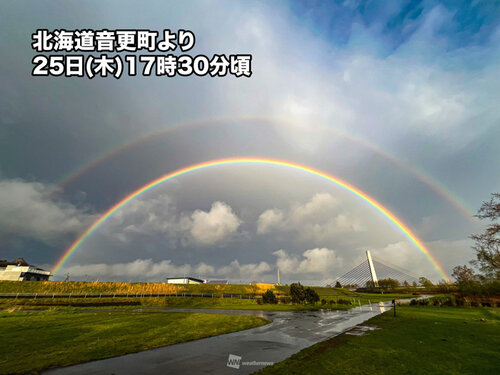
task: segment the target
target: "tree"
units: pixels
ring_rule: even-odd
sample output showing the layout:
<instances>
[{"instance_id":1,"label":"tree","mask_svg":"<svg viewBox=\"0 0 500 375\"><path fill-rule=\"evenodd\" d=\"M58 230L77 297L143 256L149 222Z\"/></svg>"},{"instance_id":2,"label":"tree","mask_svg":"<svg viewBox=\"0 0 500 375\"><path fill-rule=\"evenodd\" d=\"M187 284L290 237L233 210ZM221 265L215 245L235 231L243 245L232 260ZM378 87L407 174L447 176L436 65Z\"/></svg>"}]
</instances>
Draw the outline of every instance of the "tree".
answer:
<instances>
[{"instance_id":1,"label":"tree","mask_svg":"<svg viewBox=\"0 0 500 375\"><path fill-rule=\"evenodd\" d=\"M278 300L275 294L269 289L263 294L262 299L263 303L276 304L278 303Z\"/></svg>"},{"instance_id":2,"label":"tree","mask_svg":"<svg viewBox=\"0 0 500 375\"><path fill-rule=\"evenodd\" d=\"M313 289L308 287L308 288L305 289L304 292L305 301L309 303L313 304L319 301L320 299L320 298L317 292Z\"/></svg>"},{"instance_id":3,"label":"tree","mask_svg":"<svg viewBox=\"0 0 500 375\"><path fill-rule=\"evenodd\" d=\"M342 286L338 280L335 285L335 288L342 288Z\"/></svg>"},{"instance_id":4,"label":"tree","mask_svg":"<svg viewBox=\"0 0 500 375\"><path fill-rule=\"evenodd\" d=\"M474 240L475 244L473 247L476 253L476 260L470 262L479 268L486 278L491 278L500 279L500 223L496 221L500 220L500 193L493 193L490 200L483 203L475 216L482 220L488 220L492 222L485 228L483 233L471 235L470 238Z\"/></svg>"},{"instance_id":5,"label":"tree","mask_svg":"<svg viewBox=\"0 0 500 375\"><path fill-rule=\"evenodd\" d=\"M290 286L290 295L293 303L302 303L305 299L305 294L304 287L299 283L292 283Z\"/></svg>"},{"instance_id":6,"label":"tree","mask_svg":"<svg viewBox=\"0 0 500 375\"><path fill-rule=\"evenodd\" d=\"M371 280L368 280L365 285L365 287L371 289L375 288L375 282Z\"/></svg>"},{"instance_id":7,"label":"tree","mask_svg":"<svg viewBox=\"0 0 500 375\"><path fill-rule=\"evenodd\" d=\"M457 266L453 268L452 273L452 277L454 277L458 284L463 284L463 283L475 281L475 278L473 270L465 265L463 266Z\"/></svg>"},{"instance_id":8,"label":"tree","mask_svg":"<svg viewBox=\"0 0 500 375\"><path fill-rule=\"evenodd\" d=\"M378 284L380 288L387 289L394 289L400 286L400 282L398 280L390 278L385 278L387 279L382 279L378 280Z\"/></svg>"},{"instance_id":9,"label":"tree","mask_svg":"<svg viewBox=\"0 0 500 375\"><path fill-rule=\"evenodd\" d=\"M419 280L419 284L424 287L426 288L430 288L434 286L432 282L428 279L424 277L420 277Z\"/></svg>"}]
</instances>

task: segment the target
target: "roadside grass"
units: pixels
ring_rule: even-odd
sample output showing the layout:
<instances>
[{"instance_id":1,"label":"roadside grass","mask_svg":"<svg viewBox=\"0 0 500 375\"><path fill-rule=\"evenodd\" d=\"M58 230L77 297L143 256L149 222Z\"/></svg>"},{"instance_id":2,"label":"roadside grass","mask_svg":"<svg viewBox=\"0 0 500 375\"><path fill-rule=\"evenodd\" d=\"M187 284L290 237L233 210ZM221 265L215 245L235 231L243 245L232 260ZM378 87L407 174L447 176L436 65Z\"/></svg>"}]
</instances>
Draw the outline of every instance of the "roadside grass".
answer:
<instances>
[{"instance_id":1,"label":"roadside grass","mask_svg":"<svg viewBox=\"0 0 500 375\"><path fill-rule=\"evenodd\" d=\"M500 367L500 310L491 308L421 307L400 306L397 311L397 317L390 311L371 319L363 324L374 324L380 329L368 332L360 337L343 334L305 349L286 360L257 372L262 375L281 374L466 374L498 374Z\"/></svg>"},{"instance_id":2,"label":"roadside grass","mask_svg":"<svg viewBox=\"0 0 500 375\"><path fill-rule=\"evenodd\" d=\"M111 357L196 339L243 330L267 324L267 320L258 317L215 314L189 313L133 312L122 311L118 312L80 312L68 310L64 311L20 312L0 312L0 374L31 373L52 367L65 366L87 361Z\"/></svg>"}]
</instances>

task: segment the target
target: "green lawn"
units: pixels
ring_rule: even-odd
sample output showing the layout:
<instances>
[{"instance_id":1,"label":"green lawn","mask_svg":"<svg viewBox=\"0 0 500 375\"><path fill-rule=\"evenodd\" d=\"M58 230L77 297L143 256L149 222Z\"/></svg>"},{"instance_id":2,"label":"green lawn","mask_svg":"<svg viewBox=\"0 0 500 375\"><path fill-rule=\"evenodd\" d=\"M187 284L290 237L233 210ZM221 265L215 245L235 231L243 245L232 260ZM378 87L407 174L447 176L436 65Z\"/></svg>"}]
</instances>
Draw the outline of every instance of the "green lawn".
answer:
<instances>
[{"instance_id":1,"label":"green lawn","mask_svg":"<svg viewBox=\"0 0 500 375\"><path fill-rule=\"evenodd\" d=\"M356 298L349 297L333 297L328 299L326 304L317 303L315 304L294 304L290 303L268 304L258 304L256 299L224 298L184 297L151 297L133 298L129 297L103 298L45 298L29 299L21 298L17 299L13 298L4 298L0 299L0 309L7 309L15 307L21 309L48 309L53 307L70 306L95 308L98 304L108 308L114 306L125 308L134 309L147 307L168 308L197 308L251 310L282 311L311 310L328 309L343 310L357 307L359 302L362 304L375 303L381 301L389 301L393 298L405 298L408 296L378 295L357 295ZM351 305L339 304L335 303L340 299L348 300ZM330 305L330 301L335 302Z\"/></svg>"},{"instance_id":2,"label":"green lawn","mask_svg":"<svg viewBox=\"0 0 500 375\"><path fill-rule=\"evenodd\" d=\"M258 317L215 314L189 313L169 313L149 312L145 313L123 312L82 312L57 310L59 311L27 312L0 312L0 374L33 372L56 366L63 366L91 360L100 359L201 338L242 330L266 324L266 320Z\"/></svg>"},{"instance_id":3,"label":"green lawn","mask_svg":"<svg viewBox=\"0 0 500 375\"><path fill-rule=\"evenodd\" d=\"M398 307L398 316L394 318L391 311L372 319L364 324L374 324L382 329L371 331L361 337L346 335L341 335L306 349L284 361L258 372L263 375L280 374L461 374L498 374L500 367L500 310L489 308L417 307Z\"/></svg>"},{"instance_id":4,"label":"green lawn","mask_svg":"<svg viewBox=\"0 0 500 375\"><path fill-rule=\"evenodd\" d=\"M108 307L112 305L130 309L148 307L175 308L202 308L225 309L281 311L308 310L329 309L343 310L356 307L360 304L375 303L381 301L389 301L395 298L411 298L411 295L376 294L364 294L329 288L318 288L322 299L327 300L326 304L318 303L313 305L309 304L305 305L288 303L270 304L258 304L256 299L238 298L215 298L193 297L144 297L88 298L36 298L26 299L4 298L0 299L0 310L15 307L22 309L45 309L62 306L99 307L94 305L102 304L102 307ZM350 302L352 304L336 304L339 299Z\"/></svg>"}]
</instances>

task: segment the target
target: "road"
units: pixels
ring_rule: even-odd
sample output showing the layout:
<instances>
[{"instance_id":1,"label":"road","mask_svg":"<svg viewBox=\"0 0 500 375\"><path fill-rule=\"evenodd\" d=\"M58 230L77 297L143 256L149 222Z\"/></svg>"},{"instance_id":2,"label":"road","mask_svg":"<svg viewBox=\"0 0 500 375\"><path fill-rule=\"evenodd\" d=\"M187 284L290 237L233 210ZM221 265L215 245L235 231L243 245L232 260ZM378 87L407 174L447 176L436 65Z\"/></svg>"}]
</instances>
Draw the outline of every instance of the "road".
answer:
<instances>
[{"instance_id":1,"label":"road","mask_svg":"<svg viewBox=\"0 0 500 375\"><path fill-rule=\"evenodd\" d=\"M269 319L272 323L261 327L159 348L112 358L46 371L44 374L58 375L95 374L103 375L120 374L250 374L263 367L268 363L281 361L309 346L337 335L389 309L389 304L372 304L345 311L289 311L285 312L199 309L172 309L167 311L174 311L254 315ZM231 363L238 368L227 367L229 355L239 356Z\"/></svg>"}]
</instances>

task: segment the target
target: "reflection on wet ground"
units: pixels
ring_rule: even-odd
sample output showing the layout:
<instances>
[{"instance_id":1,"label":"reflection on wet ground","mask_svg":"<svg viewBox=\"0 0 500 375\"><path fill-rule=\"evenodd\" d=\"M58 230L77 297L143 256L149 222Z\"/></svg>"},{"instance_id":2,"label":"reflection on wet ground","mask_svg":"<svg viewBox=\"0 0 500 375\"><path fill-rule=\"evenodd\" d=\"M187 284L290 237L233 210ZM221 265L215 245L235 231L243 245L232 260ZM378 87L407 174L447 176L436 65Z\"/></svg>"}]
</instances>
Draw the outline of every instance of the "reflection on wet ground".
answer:
<instances>
[{"instance_id":1,"label":"reflection on wet ground","mask_svg":"<svg viewBox=\"0 0 500 375\"><path fill-rule=\"evenodd\" d=\"M227 373L248 374L254 372L272 362L278 362L307 347L346 331L391 308L389 303L367 305L344 311L321 310L317 311L282 311L217 310L209 309L169 309L164 311L173 312L195 312L260 316L273 322L268 325L244 331L178 344L113 358L47 371L47 374L154 374L176 373L203 374L223 374ZM233 356L228 364L229 355Z\"/></svg>"}]
</instances>

